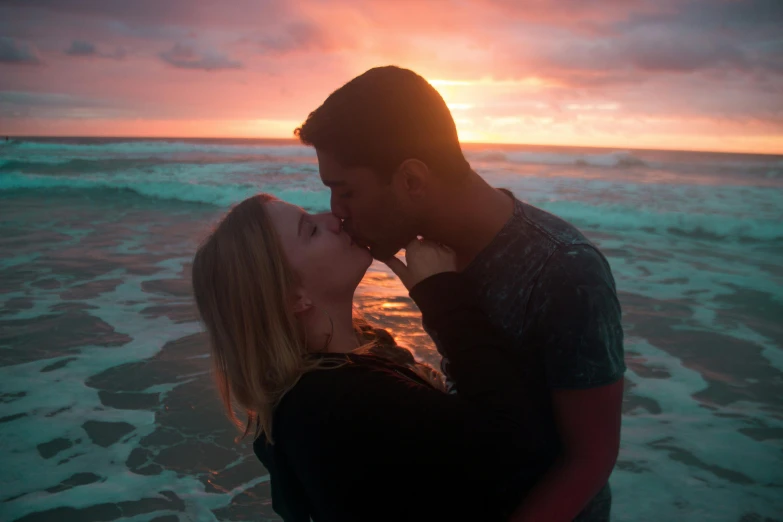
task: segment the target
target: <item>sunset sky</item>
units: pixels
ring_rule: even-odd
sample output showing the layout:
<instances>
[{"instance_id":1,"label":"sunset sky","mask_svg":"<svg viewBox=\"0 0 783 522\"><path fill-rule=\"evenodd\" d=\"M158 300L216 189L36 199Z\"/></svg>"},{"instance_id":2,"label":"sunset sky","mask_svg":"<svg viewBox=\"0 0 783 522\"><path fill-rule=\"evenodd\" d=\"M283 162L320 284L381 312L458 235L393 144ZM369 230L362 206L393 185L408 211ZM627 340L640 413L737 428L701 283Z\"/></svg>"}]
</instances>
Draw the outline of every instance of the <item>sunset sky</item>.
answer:
<instances>
[{"instance_id":1,"label":"sunset sky","mask_svg":"<svg viewBox=\"0 0 783 522\"><path fill-rule=\"evenodd\" d=\"M14 135L216 137L292 137L292 130L334 89L373 66L395 64L415 70L429 80L449 103L463 141L783 153L783 0L619 0L609 1L575 0L330 0L277 1L149 0L0 0L0 133Z\"/></svg>"}]
</instances>

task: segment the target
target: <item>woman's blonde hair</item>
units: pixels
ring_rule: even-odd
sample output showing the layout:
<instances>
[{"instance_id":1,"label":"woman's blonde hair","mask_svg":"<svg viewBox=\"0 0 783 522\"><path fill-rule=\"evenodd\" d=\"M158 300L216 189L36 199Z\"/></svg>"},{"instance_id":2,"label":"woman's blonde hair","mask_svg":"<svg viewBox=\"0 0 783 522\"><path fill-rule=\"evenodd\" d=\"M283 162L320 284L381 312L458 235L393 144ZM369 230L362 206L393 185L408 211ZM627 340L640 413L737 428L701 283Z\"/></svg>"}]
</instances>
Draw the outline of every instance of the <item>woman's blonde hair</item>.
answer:
<instances>
[{"instance_id":1,"label":"woman's blonde hair","mask_svg":"<svg viewBox=\"0 0 783 522\"><path fill-rule=\"evenodd\" d=\"M217 388L228 417L243 431L242 438L252 432L255 438L263 434L269 442L273 442L272 425L274 409L284 395L309 371L339 366L327 360L309 357L305 337L293 313L294 292L299 280L285 256L280 240L265 207L266 203L277 199L273 196L261 193L238 204L227 214L196 252L192 268L192 282L197 309L208 333ZM375 330L364 321L356 323L358 338L366 344L359 351L376 354L396 362L393 354L438 389L444 389L441 376L430 367L415 362L410 352L397 346L393 340L379 343ZM241 421L235 409L235 403L245 412L246 422Z\"/></svg>"}]
</instances>

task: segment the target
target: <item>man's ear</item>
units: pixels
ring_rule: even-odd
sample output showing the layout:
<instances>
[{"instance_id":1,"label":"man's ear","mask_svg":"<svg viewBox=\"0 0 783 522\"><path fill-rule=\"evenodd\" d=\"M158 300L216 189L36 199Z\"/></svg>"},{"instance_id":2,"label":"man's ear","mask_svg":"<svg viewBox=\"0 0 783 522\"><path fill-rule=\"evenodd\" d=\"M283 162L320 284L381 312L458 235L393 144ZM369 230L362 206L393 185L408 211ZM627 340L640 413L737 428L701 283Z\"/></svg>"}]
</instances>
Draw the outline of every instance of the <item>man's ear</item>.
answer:
<instances>
[{"instance_id":1,"label":"man's ear","mask_svg":"<svg viewBox=\"0 0 783 522\"><path fill-rule=\"evenodd\" d=\"M313 306L312 302L306 295L302 290L297 290L295 295L295 299L293 307L293 313L296 315L309 311Z\"/></svg>"},{"instance_id":2,"label":"man's ear","mask_svg":"<svg viewBox=\"0 0 783 522\"><path fill-rule=\"evenodd\" d=\"M430 173L428 166L420 160L411 158L402 162L398 170L399 175L399 179L405 192L411 197L418 198L424 195L427 185L429 181Z\"/></svg>"}]
</instances>

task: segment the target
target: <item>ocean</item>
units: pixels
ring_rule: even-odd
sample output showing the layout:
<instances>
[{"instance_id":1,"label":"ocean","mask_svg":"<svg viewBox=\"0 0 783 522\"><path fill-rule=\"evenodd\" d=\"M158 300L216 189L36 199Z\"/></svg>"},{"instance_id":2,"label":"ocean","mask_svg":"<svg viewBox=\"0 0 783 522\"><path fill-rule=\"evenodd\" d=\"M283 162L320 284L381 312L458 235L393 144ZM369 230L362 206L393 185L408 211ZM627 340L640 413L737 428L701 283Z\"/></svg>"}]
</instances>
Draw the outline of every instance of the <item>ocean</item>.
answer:
<instances>
[{"instance_id":1,"label":"ocean","mask_svg":"<svg viewBox=\"0 0 783 522\"><path fill-rule=\"evenodd\" d=\"M314 151L289 141L257 140L19 139L0 144L0 432L0 521L205 521L274 520L267 473L223 414L210 378L208 348L191 300L188 269L198 243L232 204L263 190L314 212L328 210L329 194L320 183ZM621 452L612 478L614 521L783 521L783 156L490 145L465 145L472 167L495 186L510 189L521 199L571 221L599 246L611 263L623 309L627 371ZM374 262L357 294L356 306L368 320L386 328L424 360L437 365L437 355L404 288L383 265Z\"/></svg>"}]
</instances>

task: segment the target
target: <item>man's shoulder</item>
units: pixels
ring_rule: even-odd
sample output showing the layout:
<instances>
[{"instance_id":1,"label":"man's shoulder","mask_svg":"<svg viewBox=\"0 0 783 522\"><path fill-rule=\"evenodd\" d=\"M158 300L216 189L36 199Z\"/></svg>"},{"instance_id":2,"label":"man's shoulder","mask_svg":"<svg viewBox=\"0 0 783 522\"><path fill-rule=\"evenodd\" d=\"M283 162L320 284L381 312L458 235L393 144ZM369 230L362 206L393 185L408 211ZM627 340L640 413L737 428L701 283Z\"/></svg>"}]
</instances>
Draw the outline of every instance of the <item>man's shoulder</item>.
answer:
<instances>
[{"instance_id":1,"label":"man's shoulder","mask_svg":"<svg viewBox=\"0 0 783 522\"><path fill-rule=\"evenodd\" d=\"M564 246L592 245L576 227L565 220L532 205L514 198L514 210L511 218L491 243L473 262L470 272L485 280L488 273L502 278L511 277L520 282L529 281L547 262L551 255Z\"/></svg>"},{"instance_id":2,"label":"man's shoulder","mask_svg":"<svg viewBox=\"0 0 783 522\"><path fill-rule=\"evenodd\" d=\"M512 217L493 241L473 262L466 272L476 283L478 292L487 300L487 306L496 313L502 313L500 309L514 309L524 307L534 286L556 261L567 251L573 255L574 251L596 252L595 247L575 226L564 219L532 205L514 198L515 205Z\"/></svg>"},{"instance_id":3,"label":"man's shoulder","mask_svg":"<svg viewBox=\"0 0 783 522\"><path fill-rule=\"evenodd\" d=\"M527 247L529 253L532 249L546 252L544 256L532 256L540 261L540 270L544 273L563 272L557 276L567 275L569 279L581 279L589 276L604 278L608 275L611 280L611 272L608 261L595 244L585 237L583 233L572 224L560 217L527 203L518 201L516 213L524 224L525 228L536 230L535 238ZM530 231L523 234L531 238Z\"/></svg>"},{"instance_id":4,"label":"man's shoulder","mask_svg":"<svg viewBox=\"0 0 783 522\"><path fill-rule=\"evenodd\" d=\"M517 201L517 211L526 227L531 227L540 233L541 238L551 242L553 247L557 248L565 246L587 245L592 246L592 243L573 224L558 216L525 202Z\"/></svg>"}]
</instances>

